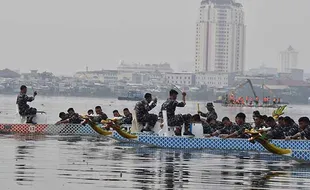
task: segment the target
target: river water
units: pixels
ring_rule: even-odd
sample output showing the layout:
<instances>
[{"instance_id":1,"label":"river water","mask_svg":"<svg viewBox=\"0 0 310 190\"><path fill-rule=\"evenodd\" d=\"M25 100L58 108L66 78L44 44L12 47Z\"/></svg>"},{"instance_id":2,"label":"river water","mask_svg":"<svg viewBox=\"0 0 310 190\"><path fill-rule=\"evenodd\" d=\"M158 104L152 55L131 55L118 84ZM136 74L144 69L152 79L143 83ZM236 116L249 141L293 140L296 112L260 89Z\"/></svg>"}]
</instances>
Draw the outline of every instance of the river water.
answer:
<instances>
[{"instance_id":1,"label":"river water","mask_svg":"<svg viewBox=\"0 0 310 190\"><path fill-rule=\"evenodd\" d=\"M41 136L0 135L0 179L1 189L76 189L171 189L309 189L310 183L310 166L306 164L301 164L289 159L265 153L206 150L194 151L158 149L143 147L136 145L120 143L103 138L80 138ZM72 107L80 114L86 113L88 109L93 109L97 105L101 105L104 111L111 117L114 109L121 110L126 107L133 108L135 102L119 101L115 99L109 99L50 97L39 97L30 105L47 112L49 124L58 121L58 113ZM1 105L0 112L1 123L13 123L16 113L15 96L0 96ZM216 104L216 109L220 118L228 115L232 120L236 114L241 111L249 115L248 121L251 121L251 114L255 108L223 108ZM285 113L295 119L303 116L308 116L310 112L307 106L300 106L290 105ZM181 113L197 113L197 102L188 102L186 107L177 110ZM272 109L260 109L262 114L271 114ZM200 102L200 109L204 111L205 102ZM153 111L158 114L159 106ZM164 101L159 101L159 105Z\"/></svg>"}]
</instances>

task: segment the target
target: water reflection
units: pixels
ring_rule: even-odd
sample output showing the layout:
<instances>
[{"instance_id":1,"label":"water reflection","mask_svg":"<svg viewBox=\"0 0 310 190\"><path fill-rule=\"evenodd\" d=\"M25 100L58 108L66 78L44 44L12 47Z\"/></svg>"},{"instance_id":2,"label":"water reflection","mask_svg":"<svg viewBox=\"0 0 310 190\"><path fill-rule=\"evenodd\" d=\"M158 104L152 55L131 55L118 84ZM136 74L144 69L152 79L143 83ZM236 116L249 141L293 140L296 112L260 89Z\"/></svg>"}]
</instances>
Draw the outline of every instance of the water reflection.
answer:
<instances>
[{"instance_id":1,"label":"water reflection","mask_svg":"<svg viewBox=\"0 0 310 190\"><path fill-rule=\"evenodd\" d=\"M34 159L33 153L35 146L31 145L26 145L22 146L16 146L16 150L15 161L16 159L15 168L15 181L20 185L32 185L33 182L35 177L35 168L33 165L33 157Z\"/></svg>"},{"instance_id":2,"label":"water reflection","mask_svg":"<svg viewBox=\"0 0 310 190\"><path fill-rule=\"evenodd\" d=\"M14 150L12 158L7 157L5 161L13 163L13 169L11 164L5 164L6 167L11 167L15 183L33 188L39 184L43 185L51 180L57 185L78 189L87 189L91 187L103 189L204 189L297 189L308 188L310 184L310 165L304 165L288 159L270 154L261 154L249 152L204 150L193 151L147 148L141 147L135 145L115 143L107 140L103 141L86 140L84 139L76 142L60 141L56 139L47 139L36 141L17 141L13 139L7 142L2 142L2 147ZM2 181L5 175L0 170L0 183L11 184L8 180ZM11 171L6 168L6 172Z\"/></svg>"}]
</instances>

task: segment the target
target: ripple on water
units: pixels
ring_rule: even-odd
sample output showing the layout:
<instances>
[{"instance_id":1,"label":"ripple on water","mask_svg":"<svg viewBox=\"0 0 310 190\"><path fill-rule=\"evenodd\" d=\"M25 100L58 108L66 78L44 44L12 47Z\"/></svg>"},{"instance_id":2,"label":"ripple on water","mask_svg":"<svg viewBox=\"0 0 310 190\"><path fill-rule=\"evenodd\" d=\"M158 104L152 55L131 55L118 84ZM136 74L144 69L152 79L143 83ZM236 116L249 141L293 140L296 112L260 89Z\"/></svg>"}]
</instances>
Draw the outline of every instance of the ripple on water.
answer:
<instances>
[{"instance_id":1,"label":"ripple on water","mask_svg":"<svg viewBox=\"0 0 310 190\"><path fill-rule=\"evenodd\" d=\"M41 188L48 189L66 189L70 188L79 189L156 189L254 189L307 189L310 184L310 165L302 165L283 157L262 153L256 153L208 150L202 151L188 151L148 148L119 143L106 139L82 139L73 141L57 137L50 137L40 138L20 136L0 136L1 150L0 183L5 187L13 189L37 189Z\"/></svg>"}]
</instances>

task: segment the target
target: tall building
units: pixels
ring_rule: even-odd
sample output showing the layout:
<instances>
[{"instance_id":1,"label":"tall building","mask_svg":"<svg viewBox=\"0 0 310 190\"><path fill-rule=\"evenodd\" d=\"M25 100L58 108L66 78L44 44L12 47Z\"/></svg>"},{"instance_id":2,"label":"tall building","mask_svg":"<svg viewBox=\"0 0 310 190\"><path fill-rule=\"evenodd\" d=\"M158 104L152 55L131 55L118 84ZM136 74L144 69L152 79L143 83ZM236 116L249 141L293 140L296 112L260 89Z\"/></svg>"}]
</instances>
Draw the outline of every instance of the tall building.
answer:
<instances>
[{"instance_id":1,"label":"tall building","mask_svg":"<svg viewBox=\"0 0 310 190\"><path fill-rule=\"evenodd\" d=\"M245 37L246 33L245 31L246 27L244 23L244 14L243 7L240 3L236 3L235 0L202 0L200 8L199 18L196 27L196 44L195 67L195 72L205 72L209 71L226 72L234 72L243 73L244 69L245 55Z\"/></svg>"},{"instance_id":2,"label":"tall building","mask_svg":"<svg viewBox=\"0 0 310 190\"><path fill-rule=\"evenodd\" d=\"M282 72L286 72L286 73L290 72L291 69L295 69L297 68L298 60L298 52L293 49L292 46L289 46L287 50L280 52L281 71Z\"/></svg>"}]
</instances>

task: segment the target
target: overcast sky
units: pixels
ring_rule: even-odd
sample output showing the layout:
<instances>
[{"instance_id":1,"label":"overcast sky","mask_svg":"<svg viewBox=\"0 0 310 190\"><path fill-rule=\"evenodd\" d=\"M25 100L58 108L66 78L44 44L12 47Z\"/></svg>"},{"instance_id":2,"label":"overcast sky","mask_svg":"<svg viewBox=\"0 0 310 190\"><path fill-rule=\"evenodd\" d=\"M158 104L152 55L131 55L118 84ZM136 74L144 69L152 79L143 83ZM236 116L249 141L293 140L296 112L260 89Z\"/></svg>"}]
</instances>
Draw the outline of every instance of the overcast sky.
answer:
<instances>
[{"instance_id":1,"label":"overcast sky","mask_svg":"<svg viewBox=\"0 0 310 190\"><path fill-rule=\"evenodd\" d=\"M91 70L116 68L120 59L128 63L134 62L149 63L169 62L176 70L189 70L194 59L195 37L195 25L201 0L55 0L51 1L33 0L2 0L0 4L0 69L6 68L19 69L24 72L35 68L41 71L50 71L61 74L71 74L76 71L85 70L86 65ZM246 69L259 66L262 62L275 67L279 65L278 55L280 51L285 49L290 45L300 52L299 57L299 67L310 71L309 57L310 53L310 28L309 24L310 14L310 0L240 0L244 5L245 9L247 30L246 59Z\"/></svg>"}]
</instances>

